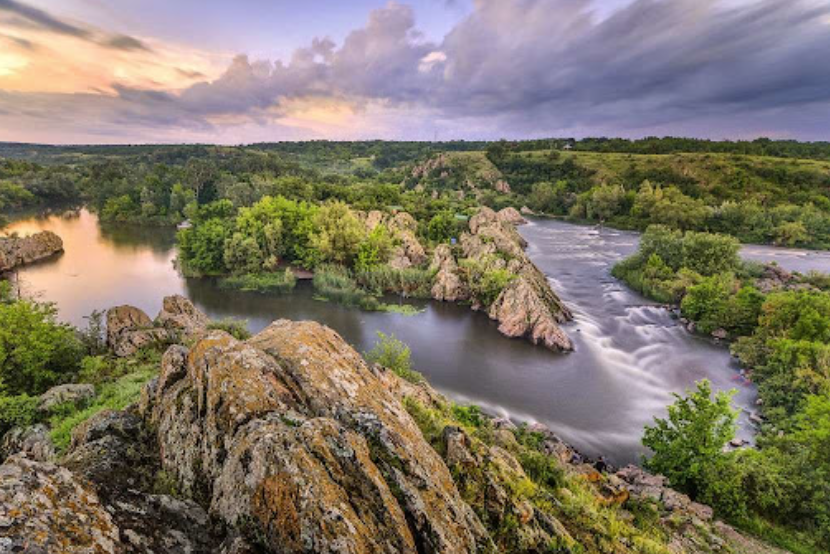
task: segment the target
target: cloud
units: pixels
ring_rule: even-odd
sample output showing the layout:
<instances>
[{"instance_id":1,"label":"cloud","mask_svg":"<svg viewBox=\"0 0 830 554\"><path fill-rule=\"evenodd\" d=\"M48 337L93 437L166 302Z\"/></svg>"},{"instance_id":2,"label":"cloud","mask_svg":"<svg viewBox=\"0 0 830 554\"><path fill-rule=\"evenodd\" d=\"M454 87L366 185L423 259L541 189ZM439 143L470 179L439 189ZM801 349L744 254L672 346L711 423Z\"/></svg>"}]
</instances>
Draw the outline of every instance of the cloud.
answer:
<instances>
[{"instance_id":1,"label":"cloud","mask_svg":"<svg viewBox=\"0 0 830 554\"><path fill-rule=\"evenodd\" d=\"M52 15L45 11L14 0L0 0L0 13L12 14L12 18L6 18L3 22L7 25L44 30L55 34L68 36L93 42L106 47L122 50L148 49L141 41L133 37L121 34L117 34L109 36L96 30L70 22Z\"/></svg>"},{"instance_id":2,"label":"cloud","mask_svg":"<svg viewBox=\"0 0 830 554\"><path fill-rule=\"evenodd\" d=\"M634 136L655 133L723 137L761 133L810 139L825 138L830 118L830 74L824 68L830 56L830 2L826 0L756 0L737 4L723 0L634 0L619 10L598 19L591 0L475 0L473 11L439 42L426 40L416 26L412 8L393 2L371 13L365 26L350 33L339 46L328 39L314 39L286 61L254 61L238 55L220 76L177 90L154 90L121 82L97 109L92 98L56 95L33 105L34 112L68 109L77 102L104 128L116 123L131 132L209 133L221 142L225 132L238 138L238 128L272 130L275 139L290 126L295 137L305 120L309 135L363 136L368 130L386 138L429 138L435 130L445 137L480 137L605 134ZM0 109L15 111L7 102L27 102L0 96ZM90 120L76 118L78 127Z\"/></svg>"}]
</instances>

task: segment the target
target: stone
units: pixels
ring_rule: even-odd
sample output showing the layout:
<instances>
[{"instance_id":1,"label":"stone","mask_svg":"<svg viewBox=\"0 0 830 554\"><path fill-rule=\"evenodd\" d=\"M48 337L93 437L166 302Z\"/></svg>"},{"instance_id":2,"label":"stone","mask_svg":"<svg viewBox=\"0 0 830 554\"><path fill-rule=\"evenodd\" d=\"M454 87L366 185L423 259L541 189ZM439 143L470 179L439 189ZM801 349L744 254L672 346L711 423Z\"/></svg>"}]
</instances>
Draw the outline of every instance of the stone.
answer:
<instances>
[{"instance_id":1,"label":"stone","mask_svg":"<svg viewBox=\"0 0 830 554\"><path fill-rule=\"evenodd\" d=\"M32 460L42 462L51 461L55 458L56 452L49 433L49 428L43 424L37 424L27 427L14 427L4 435L0 444L0 461L16 454L21 454Z\"/></svg>"},{"instance_id":2,"label":"stone","mask_svg":"<svg viewBox=\"0 0 830 554\"><path fill-rule=\"evenodd\" d=\"M48 412L53 408L61 404L70 403L80 406L92 400L95 396L95 389L93 385L89 384L66 384L53 387L48 390L39 397L38 410L42 412Z\"/></svg>"},{"instance_id":3,"label":"stone","mask_svg":"<svg viewBox=\"0 0 830 554\"><path fill-rule=\"evenodd\" d=\"M166 329L154 327L153 322L145 312L133 306L124 305L112 308L107 311L106 319L107 325L107 344L116 356L125 357L135 354L139 349L161 342L165 342L173 339L173 334Z\"/></svg>"},{"instance_id":4,"label":"stone","mask_svg":"<svg viewBox=\"0 0 830 554\"><path fill-rule=\"evenodd\" d=\"M162 327L171 331L179 333L182 338L189 338L202 332L207 328L209 321L208 317L194 306L192 302L186 298L180 295L167 296L163 300L163 306L155 321L155 325Z\"/></svg>"},{"instance_id":5,"label":"stone","mask_svg":"<svg viewBox=\"0 0 830 554\"><path fill-rule=\"evenodd\" d=\"M209 511L228 526L245 520L266 548L283 552L371 551L375 552L468 551L493 549L488 534L469 506L461 499L446 466L424 438L397 396L386 388L379 369L371 369L354 350L333 331L316 323L277 321L244 344L223 332L213 331L195 343L186 356L186 371L173 364L147 415L153 421L164 470L175 476L178 488L187 496L206 499Z\"/></svg>"},{"instance_id":6,"label":"stone","mask_svg":"<svg viewBox=\"0 0 830 554\"><path fill-rule=\"evenodd\" d=\"M501 210L497 213L499 220L505 223L512 225L519 225L528 224L527 220L523 217L519 211L512 207L508 207Z\"/></svg>"},{"instance_id":7,"label":"stone","mask_svg":"<svg viewBox=\"0 0 830 554\"><path fill-rule=\"evenodd\" d=\"M90 485L67 469L48 462L38 462L16 454L8 459L0 468L0 527L3 541L0 545L4 552L24 551L28 552L83 553L95 552L113 553L118 551L119 531L112 517Z\"/></svg>"},{"instance_id":8,"label":"stone","mask_svg":"<svg viewBox=\"0 0 830 554\"><path fill-rule=\"evenodd\" d=\"M0 273L6 272L21 266L37 262L51 257L64 251L62 239L52 231L43 231L26 237L13 236L9 237L0 237Z\"/></svg>"}]
</instances>

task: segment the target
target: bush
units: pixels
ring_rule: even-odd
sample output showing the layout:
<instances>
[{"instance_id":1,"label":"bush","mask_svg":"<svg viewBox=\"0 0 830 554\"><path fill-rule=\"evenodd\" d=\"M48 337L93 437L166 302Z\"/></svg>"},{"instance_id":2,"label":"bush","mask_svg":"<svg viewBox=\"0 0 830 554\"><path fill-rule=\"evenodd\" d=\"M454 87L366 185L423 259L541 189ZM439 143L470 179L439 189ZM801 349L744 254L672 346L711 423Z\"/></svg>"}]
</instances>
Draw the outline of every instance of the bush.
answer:
<instances>
[{"instance_id":1,"label":"bush","mask_svg":"<svg viewBox=\"0 0 830 554\"><path fill-rule=\"evenodd\" d=\"M735 392L720 392L712 399L712 389L708 380L698 382L696 391L688 391L685 397L675 394L676 402L668 408L668 419L655 418L655 426L646 426L642 443L653 452L653 456L644 462L648 469L666 476L673 487L679 488L695 497L704 485L704 477L707 466L722 455L722 449L735 436L737 413L731 407L731 398Z\"/></svg>"},{"instance_id":2,"label":"bush","mask_svg":"<svg viewBox=\"0 0 830 554\"><path fill-rule=\"evenodd\" d=\"M34 423L37 418L38 397L34 397L23 394L12 396L0 396L0 437L14 427L25 427Z\"/></svg>"},{"instance_id":3,"label":"bush","mask_svg":"<svg viewBox=\"0 0 830 554\"><path fill-rule=\"evenodd\" d=\"M378 332L378 340L372 349L364 355L367 361L371 363L376 363L390 370L400 377L412 383L419 383L423 381L423 376L419 373L413 370L411 366L411 352L408 346L393 336Z\"/></svg>"},{"instance_id":4,"label":"bush","mask_svg":"<svg viewBox=\"0 0 830 554\"><path fill-rule=\"evenodd\" d=\"M740 245L737 239L728 236L709 233L690 232L685 233L682 242L682 261L681 265L705 276L710 276L729 271L734 271L740 264L740 259L738 255Z\"/></svg>"},{"instance_id":5,"label":"bush","mask_svg":"<svg viewBox=\"0 0 830 554\"><path fill-rule=\"evenodd\" d=\"M57 322L57 311L54 306L23 300L0 305L0 384L5 394L13 395L24 394L39 394L55 384L71 380L77 372L83 355L83 347L73 328Z\"/></svg>"}]
</instances>

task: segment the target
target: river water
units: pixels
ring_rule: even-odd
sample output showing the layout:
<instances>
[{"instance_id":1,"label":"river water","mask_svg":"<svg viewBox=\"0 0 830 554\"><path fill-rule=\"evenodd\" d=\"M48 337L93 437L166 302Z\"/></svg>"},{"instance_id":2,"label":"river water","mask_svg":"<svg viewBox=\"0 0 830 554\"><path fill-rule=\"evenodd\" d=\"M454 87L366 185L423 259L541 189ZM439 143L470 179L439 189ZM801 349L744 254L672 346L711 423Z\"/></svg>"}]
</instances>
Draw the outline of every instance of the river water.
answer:
<instances>
[{"instance_id":1,"label":"river water","mask_svg":"<svg viewBox=\"0 0 830 554\"><path fill-rule=\"evenodd\" d=\"M26 234L49 228L63 238L66 252L56 259L22 269L18 275L24 292L57 303L61 319L81 326L89 312L121 304L132 304L155 316L165 295L184 294L212 318L233 317L245 319L254 333L278 318L317 320L334 328L361 352L370 349L378 331L393 334L411 346L414 366L437 388L457 401L475 403L494 413L548 425L584 453L620 464L638 460L643 451L640 442L643 426L664 412L674 393L682 392L700 379L709 378L717 389L737 389L736 406L753 409L756 390L741 379L726 347L688 333L666 311L634 293L610 276L612 264L637 250L637 234L579 226L551 220L537 220L519 229L530 245L527 251L575 313L575 321L565 327L577 347L573 354L559 354L499 335L496 323L464 306L422 301L422 312L414 316L364 312L314 300L308 283L301 284L293 294L281 297L219 290L211 280L184 279L174 270L175 240L173 231L127 226L100 226L95 216L83 210L74 217L21 218L6 230ZM800 269L830 269L830 255L754 247L753 258L776 259L785 267L794 260ZM750 427L743 415L740 435L751 439Z\"/></svg>"}]
</instances>

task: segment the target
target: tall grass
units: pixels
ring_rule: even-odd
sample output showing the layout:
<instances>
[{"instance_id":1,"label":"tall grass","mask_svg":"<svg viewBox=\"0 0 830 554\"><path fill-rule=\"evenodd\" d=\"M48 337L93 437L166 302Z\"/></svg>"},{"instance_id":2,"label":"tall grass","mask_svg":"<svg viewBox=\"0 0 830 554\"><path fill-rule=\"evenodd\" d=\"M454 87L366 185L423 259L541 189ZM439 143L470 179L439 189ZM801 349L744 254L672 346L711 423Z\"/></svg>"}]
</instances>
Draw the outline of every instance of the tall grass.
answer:
<instances>
[{"instance_id":1,"label":"tall grass","mask_svg":"<svg viewBox=\"0 0 830 554\"><path fill-rule=\"evenodd\" d=\"M249 274L227 277L220 280L219 284L220 288L227 289L233 289L248 292L254 292L276 294L283 294L291 292L295 288L297 280L290 268L282 272Z\"/></svg>"}]
</instances>

